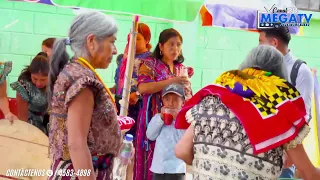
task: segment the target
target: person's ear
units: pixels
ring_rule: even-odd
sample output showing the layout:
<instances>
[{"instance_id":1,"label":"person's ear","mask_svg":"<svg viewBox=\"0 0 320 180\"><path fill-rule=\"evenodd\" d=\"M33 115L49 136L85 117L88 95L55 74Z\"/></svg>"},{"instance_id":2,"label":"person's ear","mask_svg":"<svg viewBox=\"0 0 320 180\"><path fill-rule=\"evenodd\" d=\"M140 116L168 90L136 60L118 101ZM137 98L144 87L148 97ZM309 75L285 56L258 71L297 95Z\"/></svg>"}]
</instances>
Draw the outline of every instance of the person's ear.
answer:
<instances>
[{"instance_id":1,"label":"person's ear","mask_svg":"<svg viewBox=\"0 0 320 180\"><path fill-rule=\"evenodd\" d=\"M97 46L98 47L96 39L94 35L92 34L91 34L87 36L86 40L87 40L86 42L87 48L91 56L94 56Z\"/></svg>"},{"instance_id":2,"label":"person's ear","mask_svg":"<svg viewBox=\"0 0 320 180\"><path fill-rule=\"evenodd\" d=\"M275 47L278 47L279 43L279 40L276 38L272 38L271 41L271 45Z\"/></svg>"},{"instance_id":3,"label":"person's ear","mask_svg":"<svg viewBox=\"0 0 320 180\"><path fill-rule=\"evenodd\" d=\"M161 51L163 51L163 47L164 48L162 44L160 43L158 43L160 50Z\"/></svg>"}]
</instances>

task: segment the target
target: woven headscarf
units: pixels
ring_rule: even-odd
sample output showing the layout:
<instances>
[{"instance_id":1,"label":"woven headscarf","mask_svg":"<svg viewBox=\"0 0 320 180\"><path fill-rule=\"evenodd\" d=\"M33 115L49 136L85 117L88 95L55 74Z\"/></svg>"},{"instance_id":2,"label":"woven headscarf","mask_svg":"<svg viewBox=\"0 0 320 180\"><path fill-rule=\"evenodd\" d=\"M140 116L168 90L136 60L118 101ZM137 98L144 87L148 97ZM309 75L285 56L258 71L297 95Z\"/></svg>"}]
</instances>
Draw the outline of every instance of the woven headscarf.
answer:
<instances>
[{"instance_id":1,"label":"woven headscarf","mask_svg":"<svg viewBox=\"0 0 320 180\"><path fill-rule=\"evenodd\" d=\"M210 85L200 90L188 101L185 104L177 116L176 125L176 129L184 129L188 128L191 122L197 118L199 109L192 108L196 106L202 101L204 97L211 95L218 96L224 105L231 110L244 128L247 135L253 148L254 154L264 153L287 143L294 139L298 135L303 139L306 133L300 135L300 132L307 123L305 117L307 113L303 99L299 92L294 86L283 79L266 71L260 70L256 68L249 68L242 70L236 70L228 71L219 76L214 85ZM213 118L215 115L211 113ZM216 113L216 110L211 111Z\"/></svg>"}]
</instances>

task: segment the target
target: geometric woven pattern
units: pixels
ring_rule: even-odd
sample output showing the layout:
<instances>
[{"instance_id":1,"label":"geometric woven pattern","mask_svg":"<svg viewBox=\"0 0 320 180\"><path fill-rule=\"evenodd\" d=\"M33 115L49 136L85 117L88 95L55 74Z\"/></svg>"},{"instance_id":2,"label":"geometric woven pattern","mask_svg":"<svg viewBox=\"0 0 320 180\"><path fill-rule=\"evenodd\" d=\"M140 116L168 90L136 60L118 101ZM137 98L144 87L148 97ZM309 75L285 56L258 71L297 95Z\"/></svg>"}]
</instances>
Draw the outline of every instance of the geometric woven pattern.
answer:
<instances>
[{"instance_id":1,"label":"geometric woven pattern","mask_svg":"<svg viewBox=\"0 0 320 180\"><path fill-rule=\"evenodd\" d=\"M292 100L300 96L300 94L295 88L291 88L293 87L290 83L286 82L284 83L287 84L289 88L279 87L279 90L282 92L276 92L271 96L266 95L266 97L262 96L259 97L256 95L250 98L250 100L256 107L259 111L262 117L267 117L277 112L276 107L286 100Z\"/></svg>"}]
</instances>

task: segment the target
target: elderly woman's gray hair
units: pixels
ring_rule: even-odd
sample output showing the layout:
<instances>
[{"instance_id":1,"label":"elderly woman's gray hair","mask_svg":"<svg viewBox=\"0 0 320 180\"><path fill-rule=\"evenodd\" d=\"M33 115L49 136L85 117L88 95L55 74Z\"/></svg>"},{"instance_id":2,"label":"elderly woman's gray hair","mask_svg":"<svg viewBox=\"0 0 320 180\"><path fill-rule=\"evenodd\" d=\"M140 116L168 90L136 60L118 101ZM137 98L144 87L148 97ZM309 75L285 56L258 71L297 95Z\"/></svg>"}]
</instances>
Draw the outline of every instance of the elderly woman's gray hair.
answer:
<instances>
[{"instance_id":1,"label":"elderly woman's gray hair","mask_svg":"<svg viewBox=\"0 0 320 180\"><path fill-rule=\"evenodd\" d=\"M248 68L258 68L262 70L270 72L275 75L285 79L287 79L287 75L286 70L284 66L284 62L283 56L280 51L278 51L275 47L267 45L260 45L252 49L242 64L240 65L239 69L242 70Z\"/></svg>"},{"instance_id":2,"label":"elderly woman's gray hair","mask_svg":"<svg viewBox=\"0 0 320 180\"><path fill-rule=\"evenodd\" d=\"M76 57L84 56L88 56L89 52L86 45L87 41L87 37L90 35L94 35L98 41L106 38L116 34L118 29L115 20L111 17L101 12L95 11L88 11L80 13L76 16L71 24L69 31L69 37L67 38L57 39L54 44L52 56L50 60L49 85L48 83L49 92L48 97L50 102L52 94L54 84L60 72L68 62L70 58L66 50L66 46L70 45L71 49Z\"/></svg>"}]
</instances>

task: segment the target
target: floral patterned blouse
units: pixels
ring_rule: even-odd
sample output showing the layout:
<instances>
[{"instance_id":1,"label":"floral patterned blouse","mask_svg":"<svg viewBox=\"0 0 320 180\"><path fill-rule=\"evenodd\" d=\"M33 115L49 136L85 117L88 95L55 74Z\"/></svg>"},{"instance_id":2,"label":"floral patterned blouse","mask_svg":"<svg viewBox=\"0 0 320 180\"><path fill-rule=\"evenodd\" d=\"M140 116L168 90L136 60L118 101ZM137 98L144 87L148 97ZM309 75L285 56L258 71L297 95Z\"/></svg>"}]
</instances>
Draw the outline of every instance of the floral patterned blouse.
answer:
<instances>
[{"instance_id":1,"label":"floral patterned blouse","mask_svg":"<svg viewBox=\"0 0 320 180\"><path fill-rule=\"evenodd\" d=\"M308 126L304 127L296 138L283 146L256 155L253 153L253 149L245 130L237 118L221 101L219 97L210 95L203 98L201 102L189 110L186 114L186 118L194 127L194 157L192 169L194 180L276 180L280 176L283 166L283 158L284 150L295 147L297 144L301 144L303 140L307 135L310 129Z\"/></svg>"},{"instance_id":2,"label":"floral patterned blouse","mask_svg":"<svg viewBox=\"0 0 320 180\"><path fill-rule=\"evenodd\" d=\"M69 103L77 96L82 89L89 87L94 91L94 108L87 141L91 155L102 154L100 155L111 154L115 156L118 154L122 142L121 139L121 133L117 119L116 109L115 109L111 98L106 92L102 83L98 80L93 71L74 61L72 61L64 67L58 76L54 86L53 95L51 105L49 137L50 154L54 160L62 160L66 161L71 159L69 154L68 143L67 116Z\"/></svg>"}]
</instances>

